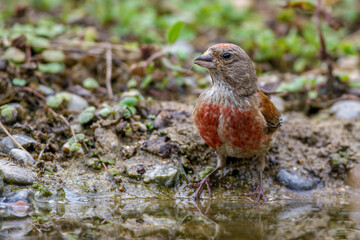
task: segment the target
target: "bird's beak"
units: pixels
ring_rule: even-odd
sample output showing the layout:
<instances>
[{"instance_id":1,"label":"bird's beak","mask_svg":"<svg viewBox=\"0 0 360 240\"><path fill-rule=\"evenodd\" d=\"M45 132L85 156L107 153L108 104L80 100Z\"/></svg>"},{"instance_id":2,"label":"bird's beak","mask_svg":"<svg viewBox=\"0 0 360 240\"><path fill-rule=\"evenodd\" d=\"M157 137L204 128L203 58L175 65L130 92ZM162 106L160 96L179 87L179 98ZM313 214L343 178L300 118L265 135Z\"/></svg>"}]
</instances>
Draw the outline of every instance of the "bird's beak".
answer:
<instances>
[{"instance_id":1,"label":"bird's beak","mask_svg":"<svg viewBox=\"0 0 360 240\"><path fill-rule=\"evenodd\" d=\"M213 57L207 52L204 53L204 54L194 60L194 63L200 66L208 69L215 68L215 64L213 62Z\"/></svg>"}]
</instances>

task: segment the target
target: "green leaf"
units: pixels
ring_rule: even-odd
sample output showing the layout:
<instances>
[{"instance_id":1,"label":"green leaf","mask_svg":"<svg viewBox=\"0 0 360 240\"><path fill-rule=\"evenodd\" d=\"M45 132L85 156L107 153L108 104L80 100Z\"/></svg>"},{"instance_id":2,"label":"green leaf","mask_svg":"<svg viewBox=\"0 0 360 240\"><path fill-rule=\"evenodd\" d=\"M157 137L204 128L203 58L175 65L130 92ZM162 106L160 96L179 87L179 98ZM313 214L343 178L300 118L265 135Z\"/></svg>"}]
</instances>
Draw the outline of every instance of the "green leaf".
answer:
<instances>
[{"instance_id":1,"label":"green leaf","mask_svg":"<svg viewBox=\"0 0 360 240\"><path fill-rule=\"evenodd\" d=\"M21 63L25 61L26 57L25 53L19 49L14 47L9 47L11 48L5 49L7 50L3 53L2 58L8 60L12 61L16 63Z\"/></svg>"},{"instance_id":2,"label":"green leaf","mask_svg":"<svg viewBox=\"0 0 360 240\"><path fill-rule=\"evenodd\" d=\"M14 78L12 81L12 83L16 86L20 86L21 87L26 85L26 80L18 78Z\"/></svg>"},{"instance_id":3,"label":"green leaf","mask_svg":"<svg viewBox=\"0 0 360 240\"><path fill-rule=\"evenodd\" d=\"M131 107L136 105L138 101L139 100L135 97L125 97L125 98L121 100L119 104L120 104L121 107L128 106L126 107Z\"/></svg>"},{"instance_id":4,"label":"green leaf","mask_svg":"<svg viewBox=\"0 0 360 240\"><path fill-rule=\"evenodd\" d=\"M181 30L184 23L183 21L179 21L175 23L170 29L168 33L167 38L169 44L173 44L178 38Z\"/></svg>"},{"instance_id":5,"label":"green leaf","mask_svg":"<svg viewBox=\"0 0 360 240\"><path fill-rule=\"evenodd\" d=\"M96 111L95 107L91 106L82 111L78 118L80 124L84 124L88 123L93 119L95 115L94 116L95 109Z\"/></svg>"},{"instance_id":6,"label":"green leaf","mask_svg":"<svg viewBox=\"0 0 360 240\"><path fill-rule=\"evenodd\" d=\"M314 99L317 98L318 94L319 93L315 90L310 91L308 92L308 96L310 99Z\"/></svg>"},{"instance_id":7,"label":"green leaf","mask_svg":"<svg viewBox=\"0 0 360 240\"><path fill-rule=\"evenodd\" d=\"M278 92L288 91L289 92L296 92L300 90L304 87L306 86L307 82L307 78L302 76L301 77L297 77L293 82L287 83L283 83L275 90Z\"/></svg>"},{"instance_id":8,"label":"green leaf","mask_svg":"<svg viewBox=\"0 0 360 240\"><path fill-rule=\"evenodd\" d=\"M354 82L349 82L350 89L351 88L360 88L360 82L358 82L352 81Z\"/></svg>"},{"instance_id":9,"label":"green leaf","mask_svg":"<svg viewBox=\"0 0 360 240\"><path fill-rule=\"evenodd\" d=\"M113 176L120 175L120 172L115 168L111 168L109 171L109 173Z\"/></svg>"},{"instance_id":10,"label":"green leaf","mask_svg":"<svg viewBox=\"0 0 360 240\"><path fill-rule=\"evenodd\" d=\"M93 78L86 78L82 83L83 87L88 88L86 89L92 90L97 89L99 86L98 82Z\"/></svg>"},{"instance_id":11,"label":"green leaf","mask_svg":"<svg viewBox=\"0 0 360 240\"><path fill-rule=\"evenodd\" d=\"M46 105L52 108L58 108L63 102L67 102L71 101L71 96L70 94L65 92L60 92L62 93L57 93L56 95L48 97L47 100Z\"/></svg>"},{"instance_id":12,"label":"green leaf","mask_svg":"<svg viewBox=\"0 0 360 240\"><path fill-rule=\"evenodd\" d=\"M4 105L0 107L1 111L1 116L5 118L12 119L13 117L14 112L16 111L15 107L8 105Z\"/></svg>"},{"instance_id":13,"label":"green leaf","mask_svg":"<svg viewBox=\"0 0 360 240\"><path fill-rule=\"evenodd\" d=\"M47 99L46 104L48 106L52 108L57 108L63 103L64 99L56 95L55 96L51 96Z\"/></svg>"},{"instance_id":14,"label":"green leaf","mask_svg":"<svg viewBox=\"0 0 360 240\"><path fill-rule=\"evenodd\" d=\"M108 109L108 108L104 108L99 111L99 115L103 118L107 118L111 113L113 111Z\"/></svg>"},{"instance_id":15,"label":"green leaf","mask_svg":"<svg viewBox=\"0 0 360 240\"><path fill-rule=\"evenodd\" d=\"M81 144L79 143L74 143L72 144L71 144L70 148L70 152L74 152L78 151L81 147Z\"/></svg>"},{"instance_id":16,"label":"green leaf","mask_svg":"<svg viewBox=\"0 0 360 240\"><path fill-rule=\"evenodd\" d=\"M146 123L147 130L148 129L149 130L153 130L154 128L153 122L149 121Z\"/></svg>"},{"instance_id":17,"label":"green leaf","mask_svg":"<svg viewBox=\"0 0 360 240\"><path fill-rule=\"evenodd\" d=\"M39 64L39 68L38 68L40 72L46 73L50 73L54 74L62 72L65 68L64 64L60 63L50 63L46 64Z\"/></svg>"},{"instance_id":18,"label":"green leaf","mask_svg":"<svg viewBox=\"0 0 360 240\"><path fill-rule=\"evenodd\" d=\"M140 89L144 89L151 83L153 78L152 77L151 75L147 75L141 83L140 85Z\"/></svg>"},{"instance_id":19,"label":"green leaf","mask_svg":"<svg viewBox=\"0 0 360 240\"><path fill-rule=\"evenodd\" d=\"M300 10L308 11L312 11L316 9L316 7L312 2L304 0L296 0L292 1L288 3L288 7L302 9Z\"/></svg>"},{"instance_id":20,"label":"green leaf","mask_svg":"<svg viewBox=\"0 0 360 240\"><path fill-rule=\"evenodd\" d=\"M64 55L63 51L57 50L44 50L41 55L42 55L43 60L45 60L47 62L63 62L65 58L65 53Z\"/></svg>"}]
</instances>

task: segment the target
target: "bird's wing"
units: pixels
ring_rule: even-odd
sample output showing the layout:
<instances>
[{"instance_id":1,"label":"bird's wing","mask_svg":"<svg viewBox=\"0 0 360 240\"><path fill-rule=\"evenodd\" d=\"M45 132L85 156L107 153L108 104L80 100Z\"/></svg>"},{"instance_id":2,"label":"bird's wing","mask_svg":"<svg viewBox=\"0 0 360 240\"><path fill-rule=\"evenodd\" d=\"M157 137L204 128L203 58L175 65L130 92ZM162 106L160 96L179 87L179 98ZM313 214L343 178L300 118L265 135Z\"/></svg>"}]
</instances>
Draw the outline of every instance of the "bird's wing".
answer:
<instances>
[{"instance_id":1,"label":"bird's wing","mask_svg":"<svg viewBox=\"0 0 360 240\"><path fill-rule=\"evenodd\" d=\"M265 119L266 120L268 133L272 133L273 132L282 125L282 121L279 112L274 105L266 95L260 90L258 90L259 102L259 107L261 112Z\"/></svg>"}]
</instances>

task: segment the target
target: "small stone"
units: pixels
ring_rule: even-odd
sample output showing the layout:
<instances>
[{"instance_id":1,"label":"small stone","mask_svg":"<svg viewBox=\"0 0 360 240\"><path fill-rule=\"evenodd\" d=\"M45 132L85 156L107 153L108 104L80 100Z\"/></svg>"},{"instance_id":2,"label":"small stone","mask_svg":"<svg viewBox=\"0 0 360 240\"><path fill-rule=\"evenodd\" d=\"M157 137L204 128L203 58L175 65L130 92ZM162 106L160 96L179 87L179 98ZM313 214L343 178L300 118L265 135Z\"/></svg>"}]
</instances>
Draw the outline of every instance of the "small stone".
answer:
<instances>
[{"instance_id":1,"label":"small stone","mask_svg":"<svg viewBox=\"0 0 360 240\"><path fill-rule=\"evenodd\" d=\"M348 173L347 180L347 184L352 187L358 189L360 189L360 164L356 164Z\"/></svg>"},{"instance_id":2,"label":"small stone","mask_svg":"<svg viewBox=\"0 0 360 240\"><path fill-rule=\"evenodd\" d=\"M305 179L297 173L290 170L281 169L277 174L277 180L288 188L294 190L310 190L315 188L316 186L316 182L309 176Z\"/></svg>"},{"instance_id":3,"label":"small stone","mask_svg":"<svg viewBox=\"0 0 360 240\"><path fill-rule=\"evenodd\" d=\"M9 154L9 153L11 149L10 149L4 145L5 144L0 143L0 152L2 153Z\"/></svg>"},{"instance_id":4,"label":"small stone","mask_svg":"<svg viewBox=\"0 0 360 240\"><path fill-rule=\"evenodd\" d=\"M168 142L168 137L158 137L158 138L147 140L149 141L144 142L141 148L143 150L162 157L169 157L173 148L173 144L170 142Z\"/></svg>"},{"instance_id":5,"label":"small stone","mask_svg":"<svg viewBox=\"0 0 360 240\"><path fill-rule=\"evenodd\" d=\"M0 169L4 174L4 181L6 182L15 184L20 185L31 185L35 180L35 178L32 172L22 167L17 166L14 164L4 159L0 159Z\"/></svg>"},{"instance_id":6,"label":"small stone","mask_svg":"<svg viewBox=\"0 0 360 240\"><path fill-rule=\"evenodd\" d=\"M358 101L350 100L346 100L344 101L340 101L336 103L331 107L330 111L335 114L335 115L337 118L348 119L355 119L360 118L360 102Z\"/></svg>"},{"instance_id":7,"label":"small stone","mask_svg":"<svg viewBox=\"0 0 360 240\"><path fill-rule=\"evenodd\" d=\"M22 203L28 204L31 202L32 194L29 190L25 189L24 189L14 192L14 193L12 192L6 195L5 198L4 202L9 203L17 203L20 205L25 205Z\"/></svg>"},{"instance_id":8,"label":"small stone","mask_svg":"<svg viewBox=\"0 0 360 240\"><path fill-rule=\"evenodd\" d=\"M106 152L118 153L120 150L120 141L117 135L113 130L109 129L100 128L96 128L94 132L95 137L97 142L100 146L103 151Z\"/></svg>"},{"instance_id":9,"label":"small stone","mask_svg":"<svg viewBox=\"0 0 360 240\"><path fill-rule=\"evenodd\" d=\"M160 165L156 166L154 170L145 173L144 176L144 183L156 183L161 186L164 185L168 187L169 187L173 186L179 175L179 170L175 167L158 166Z\"/></svg>"},{"instance_id":10,"label":"small stone","mask_svg":"<svg viewBox=\"0 0 360 240\"><path fill-rule=\"evenodd\" d=\"M17 149L15 148L11 150L10 149L9 157L16 163L22 166L33 166L35 163L35 161L33 157L27 152L21 149Z\"/></svg>"},{"instance_id":11,"label":"small stone","mask_svg":"<svg viewBox=\"0 0 360 240\"><path fill-rule=\"evenodd\" d=\"M83 98L77 95L70 93L69 94L71 95L71 99L68 103L67 105L67 109L75 111L79 111L83 110L88 107L88 102Z\"/></svg>"},{"instance_id":12,"label":"small stone","mask_svg":"<svg viewBox=\"0 0 360 240\"><path fill-rule=\"evenodd\" d=\"M156 117L154 121L154 127L157 128L162 128L167 126L170 125L171 121L171 117L168 111L161 111Z\"/></svg>"},{"instance_id":13,"label":"small stone","mask_svg":"<svg viewBox=\"0 0 360 240\"><path fill-rule=\"evenodd\" d=\"M271 98L270 98L272 102L273 102L275 106L278 110L279 112L283 113L285 110L285 105L284 101L281 97L277 96L271 96Z\"/></svg>"},{"instance_id":14,"label":"small stone","mask_svg":"<svg viewBox=\"0 0 360 240\"><path fill-rule=\"evenodd\" d=\"M36 145L37 143L34 139L25 135L21 134L15 134L17 135L12 135L12 136L19 144L25 148L27 148L31 146L32 145ZM6 146L6 147L10 149L17 148L17 145L12 141L10 137L6 137L2 139L1 143Z\"/></svg>"},{"instance_id":15,"label":"small stone","mask_svg":"<svg viewBox=\"0 0 360 240\"><path fill-rule=\"evenodd\" d=\"M44 85L39 85L38 89L40 93L44 94L46 96L54 95L55 93L55 91L49 87L48 87Z\"/></svg>"},{"instance_id":16,"label":"small stone","mask_svg":"<svg viewBox=\"0 0 360 240\"><path fill-rule=\"evenodd\" d=\"M25 214L30 207L27 203L21 200L11 205L10 204L10 208L18 214L22 215Z\"/></svg>"}]
</instances>

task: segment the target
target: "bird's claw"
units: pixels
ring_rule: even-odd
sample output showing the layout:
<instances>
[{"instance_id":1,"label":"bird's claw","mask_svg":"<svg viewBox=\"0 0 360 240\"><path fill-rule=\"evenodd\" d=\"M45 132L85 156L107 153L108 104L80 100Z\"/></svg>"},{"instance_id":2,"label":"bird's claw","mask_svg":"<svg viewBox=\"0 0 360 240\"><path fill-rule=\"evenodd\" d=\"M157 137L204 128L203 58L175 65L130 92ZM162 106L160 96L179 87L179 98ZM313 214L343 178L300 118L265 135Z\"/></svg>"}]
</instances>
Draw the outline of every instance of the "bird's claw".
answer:
<instances>
[{"instance_id":1,"label":"bird's claw","mask_svg":"<svg viewBox=\"0 0 360 240\"><path fill-rule=\"evenodd\" d=\"M188 187L194 187L192 188L198 187L198 188L194 194L193 193L194 199L195 201L200 199L200 196L206 184L207 188L207 189L209 193L210 197L212 197L211 189L209 184L210 180L210 179L207 175L201 182L195 183L191 183L185 186L185 188Z\"/></svg>"},{"instance_id":2,"label":"bird's claw","mask_svg":"<svg viewBox=\"0 0 360 240\"><path fill-rule=\"evenodd\" d=\"M244 194L241 195L243 196L252 197L256 195L257 197L255 202L259 202L261 198L264 202L267 202L267 200L265 196L265 194L263 190L262 186L258 186L256 190L252 193Z\"/></svg>"}]
</instances>

